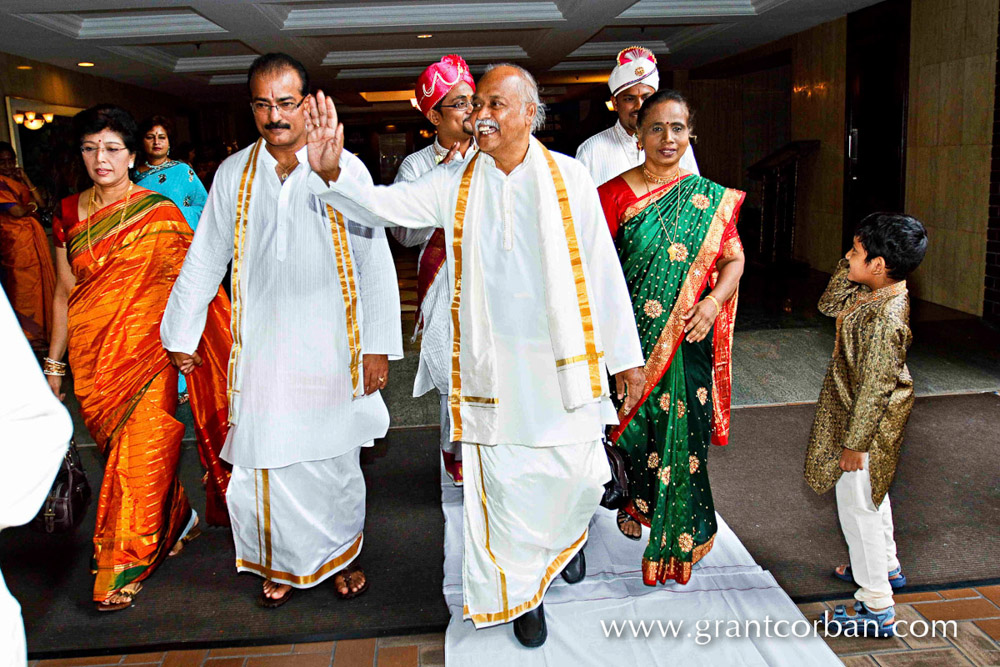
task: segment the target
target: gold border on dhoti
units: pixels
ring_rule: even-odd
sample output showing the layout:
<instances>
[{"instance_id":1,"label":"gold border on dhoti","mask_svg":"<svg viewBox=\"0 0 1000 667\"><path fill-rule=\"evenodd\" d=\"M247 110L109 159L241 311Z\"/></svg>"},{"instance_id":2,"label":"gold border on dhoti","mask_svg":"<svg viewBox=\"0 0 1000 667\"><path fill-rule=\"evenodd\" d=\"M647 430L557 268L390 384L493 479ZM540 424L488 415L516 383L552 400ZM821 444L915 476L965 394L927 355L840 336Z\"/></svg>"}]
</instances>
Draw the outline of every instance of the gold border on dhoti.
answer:
<instances>
[{"instance_id":1,"label":"gold border on dhoti","mask_svg":"<svg viewBox=\"0 0 1000 667\"><path fill-rule=\"evenodd\" d=\"M361 343L357 317L357 292L352 261L343 216L330 206L326 205L337 262L337 267L345 309L345 319L350 351L350 365L352 393L356 398L363 394L363 388L359 384L359 372L361 357Z\"/></svg>"},{"instance_id":2,"label":"gold border on dhoti","mask_svg":"<svg viewBox=\"0 0 1000 667\"><path fill-rule=\"evenodd\" d=\"M359 553L364 532L360 532L345 552L325 563L313 573L308 575L295 575L287 572L281 571L242 559L236 559L236 566L250 570L272 581L280 579L299 585L306 585L314 583L326 575L350 561Z\"/></svg>"},{"instance_id":3,"label":"gold border on dhoti","mask_svg":"<svg viewBox=\"0 0 1000 667\"><path fill-rule=\"evenodd\" d=\"M500 612L475 614L471 614L467 605L463 606L463 617L471 620L475 623L490 623L507 622L537 606L541 601L549 584L556 574L560 573L572 556L585 541L588 534L586 529L583 534L569 547L556 557L546 570L537 592L533 598L511 609L506 609Z\"/></svg>"}]
</instances>

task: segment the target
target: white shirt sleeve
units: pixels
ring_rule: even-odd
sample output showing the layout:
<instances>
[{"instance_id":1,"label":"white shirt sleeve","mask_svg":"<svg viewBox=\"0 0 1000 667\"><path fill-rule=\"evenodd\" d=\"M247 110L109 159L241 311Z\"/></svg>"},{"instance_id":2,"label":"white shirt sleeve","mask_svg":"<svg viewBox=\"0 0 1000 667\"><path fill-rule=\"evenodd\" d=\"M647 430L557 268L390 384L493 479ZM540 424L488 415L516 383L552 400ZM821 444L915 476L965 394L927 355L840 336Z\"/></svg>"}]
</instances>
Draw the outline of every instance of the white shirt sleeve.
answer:
<instances>
[{"instance_id":1,"label":"white shirt sleeve","mask_svg":"<svg viewBox=\"0 0 1000 667\"><path fill-rule=\"evenodd\" d=\"M216 295L229 263L233 257L233 244L235 221L236 195L232 190L231 168L224 163L214 181L192 242L179 275L172 289L160 328L161 341L167 350L192 354L197 348L204 329L208 307Z\"/></svg>"},{"instance_id":2,"label":"white shirt sleeve","mask_svg":"<svg viewBox=\"0 0 1000 667\"><path fill-rule=\"evenodd\" d=\"M53 394L38 366L5 296L0 291L0 347L3 351L3 380L0 384L0 529L25 523L34 517L51 486L72 434L72 423L66 409Z\"/></svg>"},{"instance_id":3,"label":"white shirt sleeve","mask_svg":"<svg viewBox=\"0 0 1000 667\"><path fill-rule=\"evenodd\" d=\"M578 148L576 154L576 158L586 169L589 173L593 174L593 152L591 148L592 142L589 140L585 140Z\"/></svg>"},{"instance_id":4,"label":"white shirt sleeve","mask_svg":"<svg viewBox=\"0 0 1000 667\"><path fill-rule=\"evenodd\" d=\"M388 186L374 186L370 174L358 158L352 154L346 152L341 155L341 172L337 182L327 184L316 172L310 173L308 182L312 192L351 219L367 226L385 227L393 225L417 229L443 226L445 217L443 210L444 192L448 191L450 168L432 169L413 182L401 182Z\"/></svg>"},{"instance_id":5,"label":"white shirt sleeve","mask_svg":"<svg viewBox=\"0 0 1000 667\"><path fill-rule=\"evenodd\" d=\"M407 247L420 246L427 242L433 233L434 229L411 229L403 227L396 227L390 231L397 241ZM420 174L416 166L419 153L407 157L402 163L397 173L394 183L413 182L419 178Z\"/></svg>"},{"instance_id":6,"label":"white shirt sleeve","mask_svg":"<svg viewBox=\"0 0 1000 667\"><path fill-rule=\"evenodd\" d=\"M399 292L394 264L383 228L364 227L349 221L347 226L351 239L351 245L356 264L359 289L364 318L362 349L365 354L386 354L391 361L403 358Z\"/></svg>"},{"instance_id":7,"label":"white shirt sleeve","mask_svg":"<svg viewBox=\"0 0 1000 667\"><path fill-rule=\"evenodd\" d=\"M596 315L599 322L607 369L612 374L643 365L644 361L641 346L628 289L614 244L607 225L596 189L590 176L584 169L576 168L571 171L571 180L577 187L571 190L572 212L581 236L581 240L588 266L590 291L594 295Z\"/></svg>"}]
</instances>

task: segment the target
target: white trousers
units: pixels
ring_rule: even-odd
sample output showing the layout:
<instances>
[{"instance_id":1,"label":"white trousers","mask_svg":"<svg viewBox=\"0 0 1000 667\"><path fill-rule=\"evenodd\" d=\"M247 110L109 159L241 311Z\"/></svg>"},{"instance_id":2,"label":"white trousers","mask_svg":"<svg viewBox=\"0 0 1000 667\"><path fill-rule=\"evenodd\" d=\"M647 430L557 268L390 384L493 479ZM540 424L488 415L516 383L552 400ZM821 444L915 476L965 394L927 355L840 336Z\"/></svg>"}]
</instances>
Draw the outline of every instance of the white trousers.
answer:
<instances>
[{"instance_id":1,"label":"white trousers","mask_svg":"<svg viewBox=\"0 0 1000 667\"><path fill-rule=\"evenodd\" d=\"M892 591L887 573L899 567L894 538L891 507L888 493L876 509L872 500L868 457L866 453L862 470L843 473L836 485L836 495L839 519L849 551L851 569L856 583L860 586L854 597L874 608L882 608L893 605Z\"/></svg>"},{"instance_id":2,"label":"white trousers","mask_svg":"<svg viewBox=\"0 0 1000 667\"><path fill-rule=\"evenodd\" d=\"M313 587L351 564L362 550L365 515L365 484L360 465L360 447L330 459L298 463L275 469L257 469L234 466L227 494L227 499L235 543L237 570L255 573L269 580L301 588Z\"/></svg>"},{"instance_id":3,"label":"white trousers","mask_svg":"<svg viewBox=\"0 0 1000 667\"><path fill-rule=\"evenodd\" d=\"M517 445L482 446L463 443L464 503L464 547L463 572L464 618L472 620L477 628L508 622L538 606L551 582L583 546L587 538L587 528L603 494L603 485L611 477L603 444L599 441L553 447L532 447Z\"/></svg>"}]
</instances>

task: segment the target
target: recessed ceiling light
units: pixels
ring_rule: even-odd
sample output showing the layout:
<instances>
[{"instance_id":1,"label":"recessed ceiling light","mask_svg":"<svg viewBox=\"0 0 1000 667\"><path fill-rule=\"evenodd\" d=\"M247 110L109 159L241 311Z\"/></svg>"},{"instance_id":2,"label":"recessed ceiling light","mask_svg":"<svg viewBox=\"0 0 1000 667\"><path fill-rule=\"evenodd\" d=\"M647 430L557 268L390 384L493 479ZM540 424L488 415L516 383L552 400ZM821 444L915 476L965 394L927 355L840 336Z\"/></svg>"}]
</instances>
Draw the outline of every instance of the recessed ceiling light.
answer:
<instances>
[{"instance_id":1,"label":"recessed ceiling light","mask_svg":"<svg viewBox=\"0 0 1000 667\"><path fill-rule=\"evenodd\" d=\"M433 35L431 34L421 34L416 36L419 39L425 39L433 37Z\"/></svg>"},{"instance_id":2,"label":"recessed ceiling light","mask_svg":"<svg viewBox=\"0 0 1000 667\"><path fill-rule=\"evenodd\" d=\"M21 65L16 67L16 69L21 70L33 70L32 66L28 65Z\"/></svg>"},{"instance_id":3,"label":"recessed ceiling light","mask_svg":"<svg viewBox=\"0 0 1000 667\"><path fill-rule=\"evenodd\" d=\"M79 62L76 64L80 67L93 67L94 63L90 62L82 61L84 62Z\"/></svg>"}]
</instances>

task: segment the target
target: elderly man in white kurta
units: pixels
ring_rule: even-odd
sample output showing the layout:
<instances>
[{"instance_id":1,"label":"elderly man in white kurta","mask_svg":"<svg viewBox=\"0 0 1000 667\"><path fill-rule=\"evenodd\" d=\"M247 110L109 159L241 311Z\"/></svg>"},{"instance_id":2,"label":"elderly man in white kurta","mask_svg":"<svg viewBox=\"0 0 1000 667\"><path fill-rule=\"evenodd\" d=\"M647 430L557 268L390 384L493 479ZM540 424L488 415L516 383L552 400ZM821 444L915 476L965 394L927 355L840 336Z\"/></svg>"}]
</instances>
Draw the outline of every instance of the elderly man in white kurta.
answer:
<instances>
[{"instance_id":1,"label":"elderly man in white kurta","mask_svg":"<svg viewBox=\"0 0 1000 667\"><path fill-rule=\"evenodd\" d=\"M611 74L608 83L612 96L612 102L619 119L612 127L597 134L584 141L577 149L576 158L587 167L596 185L601 185L624 172L645 162L645 152L638 147L636 134L638 113L643 101L658 90L659 78L655 55L646 48L635 46L621 51L616 58L616 65ZM681 157L680 168L696 174L700 174L692 145Z\"/></svg>"},{"instance_id":2,"label":"elderly man in white kurta","mask_svg":"<svg viewBox=\"0 0 1000 667\"><path fill-rule=\"evenodd\" d=\"M422 332L419 362L413 390L414 398L436 389L440 397L440 444L445 472L457 486L462 484L461 444L450 440L450 421L447 408L448 378L450 367L450 340L449 321L450 289L445 268L444 233L441 229L411 229L398 227L391 230L394 237L405 246L421 246L418 262L418 309L416 315L417 332ZM456 55L447 55L423 71L415 86L417 107L437 129L435 139L429 146L406 157L398 170L395 182L414 181L441 163L463 163L477 153L470 120L472 95L475 91L475 82L464 59Z\"/></svg>"},{"instance_id":3,"label":"elderly man in white kurta","mask_svg":"<svg viewBox=\"0 0 1000 667\"><path fill-rule=\"evenodd\" d=\"M363 223L444 228L451 290L451 357L450 402L453 440L462 441L465 478L463 588L466 617L479 628L513 620L515 637L526 646L540 646L546 637L542 599L553 577L561 572L573 584L585 575L582 548L587 538L587 528L610 474L602 442L604 425L618 421L608 395L607 372L616 374L619 396L628 388L627 404L641 393L643 360L626 285L590 176L575 159L550 152L530 134L540 125L543 112L533 78L518 66L492 67L478 83L473 115L479 154L470 162L433 169L415 182L372 188L356 159L341 150L343 127L337 129L333 104L319 95L310 109L310 143L328 138L327 160L310 180L315 192Z\"/></svg>"},{"instance_id":4,"label":"elderly man in white kurta","mask_svg":"<svg viewBox=\"0 0 1000 667\"><path fill-rule=\"evenodd\" d=\"M182 371L193 363L210 299L232 259L233 328L234 344L229 365L230 417L232 424L222 457L234 465L227 498L234 533L237 569L265 577L260 606L275 607L289 600L294 588L309 588L334 575L339 597L352 597L368 588L364 573L352 563L362 549L366 489L360 466L360 448L385 435L390 418L378 390L386 385L387 359L402 357L399 299L394 268L383 231L358 226L310 192L306 184L310 174L302 103L309 89L304 68L288 56L270 53L253 64L249 77L255 120L263 138L223 162L215 177L199 226L171 296L161 325L162 342Z\"/></svg>"}]
</instances>

